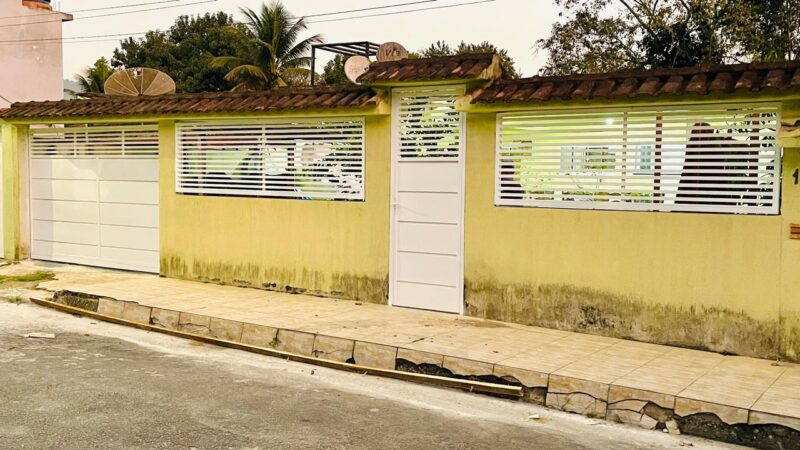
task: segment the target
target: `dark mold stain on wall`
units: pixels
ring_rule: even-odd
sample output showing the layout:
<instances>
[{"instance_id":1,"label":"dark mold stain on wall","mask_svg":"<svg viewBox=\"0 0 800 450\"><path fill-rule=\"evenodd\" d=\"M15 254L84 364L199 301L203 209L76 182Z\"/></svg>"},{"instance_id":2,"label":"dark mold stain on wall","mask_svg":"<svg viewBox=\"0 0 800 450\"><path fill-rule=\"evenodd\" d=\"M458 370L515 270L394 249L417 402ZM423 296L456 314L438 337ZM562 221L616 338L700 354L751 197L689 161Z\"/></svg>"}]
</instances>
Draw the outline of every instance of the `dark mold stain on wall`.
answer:
<instances>
[{"instance_id":1,"label":"dark mold stain on wall","mask_svg":"<svg viewBox=\"0 0 800 450\"><path fill-rule=\"evenodd\" d=\"M283 292L362 301L381 304L386 304L388 300L388 277L381 278L345 273L326 274L318 271L270 268L250 263L235 265L220 263L210 263L195 261L188 263L181 258L163 256L161 260L161 272L163 276L221 284Z\"/></svg>"},{"instance_id":2,"label":"dark mold stain on wall","mask_svg":"<svg viewBox=\"0 0 800 450\"><path fill-rule=\"evenodd\" d=\"M797 361L800 342L800 320L794 319L757 320L745 313L719 307L697 305L688 307L675 305L654 304L638 299L580 286L550 284L534 285L500 285L491 282L466 280L465 289L466 311L468 315L543 327L571 331L726 353L774 359L778 358Z\"/></svg>"}]
</instances>

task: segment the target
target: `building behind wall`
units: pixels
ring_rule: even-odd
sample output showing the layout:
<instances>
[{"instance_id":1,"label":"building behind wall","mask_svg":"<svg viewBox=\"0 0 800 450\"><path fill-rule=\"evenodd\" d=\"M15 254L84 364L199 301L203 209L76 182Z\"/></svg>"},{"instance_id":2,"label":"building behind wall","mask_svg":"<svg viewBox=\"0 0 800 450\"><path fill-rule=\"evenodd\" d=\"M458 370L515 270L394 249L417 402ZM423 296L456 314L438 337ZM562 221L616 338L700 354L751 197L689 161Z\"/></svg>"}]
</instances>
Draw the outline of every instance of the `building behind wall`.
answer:
<instances>
[{"instance_id":1,"label":"building behind wall","mask_svg":"<svg viewBox=\"0 0 800 450\"><path fill-rule=\"evenodd\" d=\"M62 22L73 20L71 15L51 10L49 0L0 0L0 77L0 111L15 102L50 100L59 100L63 98L63 75ZM0 130L0 151L2 151L2 135ZM0 189L0 199L4 198ZM0 220L0 231L3 226ZM0 241L0 248L4 247Z\"/></svg>"},{"instance_id":2,"label":"building behind wall","mask_svg":"<svg viewBox=\"0 0 800 450\"><path fill-rule=\"evenodd\" d=\"M71 15L47 9L47 3L39 2L25 2L21 0L0 0L0 10L3 16L0 20L0 93L0 109L5 108L14 102L50 100L59 100L63 98L63 77L62 22L73 20Z\"/></svg>"}]
</instances>

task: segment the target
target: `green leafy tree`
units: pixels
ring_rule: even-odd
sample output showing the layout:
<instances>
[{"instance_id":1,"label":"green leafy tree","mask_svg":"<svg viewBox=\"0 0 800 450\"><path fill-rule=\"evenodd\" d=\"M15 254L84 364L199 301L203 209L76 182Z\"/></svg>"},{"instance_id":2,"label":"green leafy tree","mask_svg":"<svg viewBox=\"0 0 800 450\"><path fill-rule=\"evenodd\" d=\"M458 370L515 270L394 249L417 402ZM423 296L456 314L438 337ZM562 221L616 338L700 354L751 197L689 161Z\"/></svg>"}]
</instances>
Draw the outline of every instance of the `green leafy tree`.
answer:
<instances>
[{"instance_id":1,"label":"green leafy tree","mask_svg":"<svg viewBox=\"0 0 800 450\"><path fill-rule=\"evenodd\" d=\"M519 78L520 74L516 68L514 60L509 55L507 49L501 49L487 41L476 44L471 44L461 41L454 49L444 41L437 41L426 48L412 55L414 57L437 57L455 55L482 53L494 53L498 54L505 76L511 78Z\"/></svg>"},{"instance_id":2,"label":"green leafy tree","mask_svg":"<svg viewBox=\"0 0 800 450\"><path fill-rule=\"evenodd\" d=\"M345 73L344 66L347 58L343 55L336 55L333 59L327 62L323 69L323 72L321 78L322 83L329 85L334 85L349 84L350 82Z\"/></svg>"},{"instance_id":3,"label":"green leafy tree","mask_svg":"<svg viewBox=\"0 0 800 450\"><path fill-rule=\"evenodd\" d=\"M725 11L726 28L724 32L731 44L731 56L734 60L741 61L753 60L760 61L771 61L790 60L800 58L800 0L727 0Z\"/></svg>"},{"instance_id":4,"label":"green leafy tree","mask_svg":"<svg viewBox=\"0 0 800 450\"><path fill-rule=\"evenodd\" d=\"M444 41L437 41L428 47L418 52L417 56L425 57L429 58L433 57L450 56L455 54L455 50L448 44Z\"/></svg>"},{"instance_id":5,"label":"green leafy tree","mask_svg":"<svg viewBox=\"0 0 800 450\"><path fill-rule=\"evenodd\" d=\"M308 67L311 58L307 56L312 44L323 41L319 34L301 40L301 34L308 28L303 18L295 18L279 1L275 0L268 4L263 4L259 12L244 7L241 11L245 16L244 31L249 43L245 50L244 54L219 56L212 60L211 67L229 69L224 79L234 85L233 90L259 90L299 83L301 79L307 79L310 73Z\"/></svg>"},{"instance_id":6,"label":"green leafy tree","mask_svg":"<svg viewBox=\"0 0 800 450\"><path fill-rule=\"evenodd\" d=\"M82 74L75 75L74 80L79 84L79 91L72 93L78 95L82 93L103 93L106 80L115 72L109 64L108 60L103 56L95 62L93 66L87 67Z\"/></svg>"},{"instance_id":7,"label":"green leafy tree","mask_svg":"<svg viewBox=\"0 0 800 450\"><path fill-rule=\"evenodd\" d=\"M554 24L548 37L536 41L538 49L548 51L548 60L542 71L544 75L598 72L641 67L674 67L735 62L770 61L796 58L800 49L800 0L680 0L669 2L658 0L553 0L563 10L561 14L565 19Z\"/></svg>"},{"instance_id":8,"label":"green leafy tree","mask_svg":"<svg viewBox=\"0 0 800 450\"><path fill-rule=\"evenodd\" d=\"M178 18L174 25L165 31L150 31L141 39L129 38L120 43L120 47L114 51L112 65L117 68L128 67L151 67L162 71L174 78L178 92L204 92L229 90L233 85L225 81L225 69L210 67L215 55L224 54L236 55L245 53L250 45L242 26L234 22L233 17L221 12L194 17L184 16Z\"/></svg>"}]
</instances>

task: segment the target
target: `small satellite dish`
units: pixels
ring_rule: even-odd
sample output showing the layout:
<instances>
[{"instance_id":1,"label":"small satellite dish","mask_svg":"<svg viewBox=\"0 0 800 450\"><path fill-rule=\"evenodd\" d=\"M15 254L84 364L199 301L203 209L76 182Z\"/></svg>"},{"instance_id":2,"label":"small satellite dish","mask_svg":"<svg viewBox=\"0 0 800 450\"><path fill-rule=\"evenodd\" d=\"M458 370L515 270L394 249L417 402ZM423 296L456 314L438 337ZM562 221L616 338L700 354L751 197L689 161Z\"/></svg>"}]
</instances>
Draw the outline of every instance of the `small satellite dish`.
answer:
<instances>
[{"instance_id":1,"label":"small satellite dish","mask_svg":"<svg viewBox=\"0 0 800 450\"><path fill-rule=\"evenodd\" d=\"M354 55L347 59L344 66L344 70L347 77L351 82L358 84L357 79L369 69L370 63L369 59L367 57L359 55Z\"/></svg>"},{"instance_id":2,"label":"small satellite dish","mask_svg":"<svg viewBox=\"0 0 800 450\"><path fill-rule=\"evenodd\" d=\"M379 46L376 57L379 62L396 61L407 58L408 54L407 50L401 45L395 42L386 42Z\"/></svg>"},{"instance_id":3,"label":"small satellite dish","mask_svg":"<svg viewBox=\"0 0 800 450\"><path fill-rule=\"evenodd\" d=\"M166 74L158 70L150 68L130 68L123 70L117 71L108 78L104 85L104 91L107 95L118 96L155 96L174 93L176 92L176 86L174 81Z\"/></svg>"}]
</instances>

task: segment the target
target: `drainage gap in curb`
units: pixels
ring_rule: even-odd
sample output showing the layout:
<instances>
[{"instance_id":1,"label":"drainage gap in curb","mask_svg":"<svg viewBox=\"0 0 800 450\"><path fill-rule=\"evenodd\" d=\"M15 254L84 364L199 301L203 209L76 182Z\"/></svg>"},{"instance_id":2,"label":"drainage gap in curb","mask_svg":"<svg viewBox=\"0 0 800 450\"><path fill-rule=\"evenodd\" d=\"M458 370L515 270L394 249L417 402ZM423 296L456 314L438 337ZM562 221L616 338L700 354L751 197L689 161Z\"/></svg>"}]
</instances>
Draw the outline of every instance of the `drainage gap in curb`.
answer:
<instances>
[{"instance_id":1,"label":"drainage gap in curb","mask_svg":"<svg viewBox=\"0 0 800 450\"><path fill-rule=\"evenodd\" d=\"M53 297L53 301L57 303L94 312L98 309L100 297L95 295L80 292L76 292L65 290L54 293Z\"/></svg>"},{"instance_id":2,"label":"drainage gap in curb","mask_svg":"<svg viewBox=\"0 0 800 450\"><path fill-rule=\"evenodd\" d=\"M682 433L693 435L724 442L764 449L774 449L778 450L791 449L800 449L800 432L785 426L774 424L759 425L739 424L730 425L724 422L717 416L711 413L700 413L683 417L675 416Z\"/></svg>"},{"instance_id":3,"label":"drainage gap in curb","mask_svg":"<svg viewBox=\"0 0 800 450\"><path fill-rule=\"evenodd\" d=\"M495 384L519 387L523 388L523 399L537 404L544 405L547 392L547 388L543 387L527 387L512 377L499 377L495 375L464 375L456 374L449 370L438 365L426 363L416 364L402 358L396 359L395 370L413 373L458 379L483 382Z\"/></svg>"}]
</instances>

